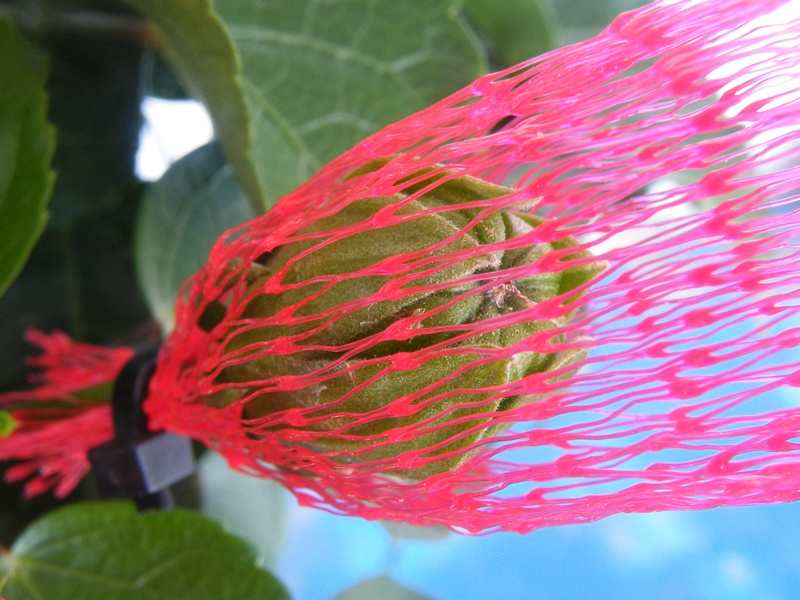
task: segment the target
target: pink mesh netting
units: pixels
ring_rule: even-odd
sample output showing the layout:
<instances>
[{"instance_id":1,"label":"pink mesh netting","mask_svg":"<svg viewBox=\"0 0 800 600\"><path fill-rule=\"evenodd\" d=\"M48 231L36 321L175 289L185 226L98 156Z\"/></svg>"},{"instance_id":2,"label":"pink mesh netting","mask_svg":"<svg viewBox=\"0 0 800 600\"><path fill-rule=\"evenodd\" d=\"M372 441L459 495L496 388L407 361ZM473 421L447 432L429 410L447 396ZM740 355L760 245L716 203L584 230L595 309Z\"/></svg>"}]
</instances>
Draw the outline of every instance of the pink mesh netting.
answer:
<instances>
[{"instance_id":1,"label":"pink mesh netting","mask_svg":"<svg viewBox=\"0 0 800 600\"><path fill-rule=\"evenodd\" d=\"M617 513L790 501L800 497L799 385L800 226L800 22L779 11L781 1L663 2L622 16L596 38L478 80L466 89L380 132L332 162L267 214L227 234L215 245L206 266L188 282L177 312L177 325L165 344L146 406L154 426L189 435L219 450L239 470L280 480L301 502L344 514L448 526L465 532L526 531L548 525L589 521ZM458 187L468 175L514 188L441 200L445 180ZM516 228L521 214L538 215Z\"/></svg>"},{"instance_id":2,"label":"pink mesh netting","mask_svg":"<svg viewBox=\"0 0 800 600\"><path fill-rule=\"evenodd\" d=\"M109 399L114 378L135 353L127 347L104 348L74 341L61 332L45 334L37 330L28 330L25 340L41 349L42 353L28 360L29 365L40 370L28 377L33 388L0 394L0 409L8 414L15 424L9 436L0 435L0 461L16 462L5 469L4 478L8 482L29 479L25 486L25 495L29 497L51 490L58 497L66 497L89 471L88 449L109 441L113 436L111 407L99 400Z\"/></svg>"}]
</instances>

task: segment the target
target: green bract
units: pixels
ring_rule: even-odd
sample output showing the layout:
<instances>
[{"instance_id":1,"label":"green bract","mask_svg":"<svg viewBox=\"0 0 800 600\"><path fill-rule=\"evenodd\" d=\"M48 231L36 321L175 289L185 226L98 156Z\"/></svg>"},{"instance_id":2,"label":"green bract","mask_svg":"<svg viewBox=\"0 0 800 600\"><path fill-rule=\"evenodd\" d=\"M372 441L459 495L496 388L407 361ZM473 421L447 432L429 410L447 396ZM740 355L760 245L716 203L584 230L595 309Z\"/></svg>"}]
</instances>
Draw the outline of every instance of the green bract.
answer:
<instances>
[{"instance_id":1,"label":"green bract","mask_svg":"<svg viewBox=\"0 0 800 600\"><path fill-rule=\"evenodd\" d=\"M535 373L559 370L561 379L586 355L584 350L543 353L521 352L491 355L492 350L504 349L542 331L564 327L569 317L533 320L523 315L507 324L476 329L469 325L508 315L562 294L564 303L574 301L578 294L568 293L597 276L606 266L584 251L562 252L578 243L574 238L500 250L496 244L528 234L544 221L517 209L489 210L482 201L509 195L515 191L466 176L435 184L444 177L436 175L393 196L361 199L303 229L302 234L331 232L332 236L315 237L283 245L250 268L250 298L239 321L252 324L228 331L227 349L234 358L222 371L217 383L233 385L207 399L207 404L220 407L244 398L244 415L259 433L258 419L287 409L302 408L308 424L291 425L298 443L348 465L378 462L364 466L415 480L458 467L471 453L465 449L501 428L496 413L538 400L536 396L497 396L496 391ZM500 278L494 286L486 286L505 271L532 264L559 249L561 266L512 280ZM273 377L313 375L300 389L275 389ZM396 216L415 215L385 226L375 226L378 211L394 204ZM290 287L277 294L258 293L266 281L285 269L280 283ZM292 345L287 354L263 352L264 341L279 339ZM387 284L402 276L399 292L386 297ZM419 363L414 369L405 366L410 354L430 347L432 352L412 355ZM386 275L376 265L399 256ZM279 325L257 326L258 320L278 316ZM357 232L334 240L348 226ZM564 342L563 335L555 331L551 342ZM415 199L409 197L429 187L434 188ZM449 208L471 202L474 207ZM397 360L405 367L392 370ZM484 253L474 251L492 244Z\"/></svg>"}]
</instances>

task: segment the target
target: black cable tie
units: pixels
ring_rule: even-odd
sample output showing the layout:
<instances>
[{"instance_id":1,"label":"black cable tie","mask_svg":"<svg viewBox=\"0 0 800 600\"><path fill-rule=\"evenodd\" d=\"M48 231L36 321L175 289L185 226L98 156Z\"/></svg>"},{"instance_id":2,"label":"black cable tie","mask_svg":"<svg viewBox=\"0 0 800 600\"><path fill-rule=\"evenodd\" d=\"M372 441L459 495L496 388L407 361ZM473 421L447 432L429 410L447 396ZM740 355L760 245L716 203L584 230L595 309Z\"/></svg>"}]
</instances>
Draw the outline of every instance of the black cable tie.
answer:
<instances>
[{"instance_id":1,"label":"black cable tie","mask_svg":"<svg viewBox=\"0 0 800 600\"><path fill-rule=\"evenodd\" d=\"M143 402L147 396L150 380L155 370L158 348L154 348L135 355L122 369L114 384L112 400L114 439L106 444L91 449L88 454L99 489L104 496L133 498L140 511L171 508L174 503L169 487L192 474L195 469L194 456L190 440L169 432L150 432L147 428L147 417L143 410Z\"/></svg>"}]
</instances>

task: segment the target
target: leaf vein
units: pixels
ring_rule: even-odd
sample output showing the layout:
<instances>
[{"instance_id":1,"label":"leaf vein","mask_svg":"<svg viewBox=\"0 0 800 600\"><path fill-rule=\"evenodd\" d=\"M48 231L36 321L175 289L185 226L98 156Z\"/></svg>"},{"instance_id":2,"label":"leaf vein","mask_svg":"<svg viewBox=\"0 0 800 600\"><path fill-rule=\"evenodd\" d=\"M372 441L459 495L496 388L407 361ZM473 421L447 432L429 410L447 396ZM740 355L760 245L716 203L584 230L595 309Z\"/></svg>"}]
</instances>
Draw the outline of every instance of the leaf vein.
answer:
<instances>
[{"instance_id":1,"label":"leaf vein","mask_svg":"<svg viewBox=\"0 0 800 600\"><path fill-rule=\"evenodd\" d=\"M394 65L403 61L402 57L397 58L390 62L382 61L353 49L329 43L319 39L297 34L239 24L228 24L229 31L236 42L238 46L247 48L255 53L260 54L264 52L265 43L271 43L318 52L343 61L359 64L379 73L390 77L404 93L418 102L424 102L415 89L401 74Z\"/></svg>"},{"instance_id":2,"label":"leaf vein","mask_svg":"<svg viewBox=\"0 0 800 600\"><path fill-rule=\"evenodd\" d=\"M28 567L24 570L30 573L34 570L46 573L52 573L70 577L76 580L83 580L97 584L102 584L124 590L130 589L149 594L152 599L160 599L169 600L173 597L165 594L158 590L151 588L139 586L137 580L131 581L117 579L112 577L99 575L100 574L60 566L26 557L24 560L20 559L19 563L24 563ZM42 598L37 593L36 598ZM31 591L36 591L31 586Z\"/></svg>"},{"instance_id":3,"label":"leaf vein","mask_svg":"<svg viewBox=\"0 0 800 600\"><path fill-rule=\"evenodd\" d=\"M314 154L297 133L296 129L286 120L278 109L271 103L267 99L263 94L259 93L258 87L250 81L245 79L243 85L252 101L256 103L266 117L270 119L289 144L299 155L303 157L312 165L314 169L319 169L322 165L322 161Z\"/></svg>"}]
</instances>

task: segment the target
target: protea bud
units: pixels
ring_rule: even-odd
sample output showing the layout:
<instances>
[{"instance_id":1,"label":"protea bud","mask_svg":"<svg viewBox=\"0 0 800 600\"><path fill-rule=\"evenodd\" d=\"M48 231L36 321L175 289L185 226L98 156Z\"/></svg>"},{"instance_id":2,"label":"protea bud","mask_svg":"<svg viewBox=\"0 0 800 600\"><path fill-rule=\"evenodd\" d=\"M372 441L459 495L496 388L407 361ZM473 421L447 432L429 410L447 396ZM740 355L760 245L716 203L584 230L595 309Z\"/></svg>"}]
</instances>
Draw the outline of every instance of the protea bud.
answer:
<instances>
[{"instance_id":1,"label":"protea bud","mask_svg":"<svg viewBox=\"0 0 800 600\"><path fill-rule=\"evenodd\" d=\"M235 469L281 481L303 503L342 514L456 528L460 531L527 531L548 525L583 522L621 513L795 501L800 499L797 388L800 384L799 209L797 124L800 113L800 21L780 10L784 0L663 1L620 17L598 37L476 81L460 92L379 132L333 161L262 216L220 237L203 268L185 284L144 405L151 428L187 435L221 452ZM9 459L36 460L39 473L65 472L50 451L59 437L39 446L8 395L0 403L20 426L0 442L0 454ZM56 432L84 451L92 445L66 422ZM468 177L515 186L512 192Z\"/></svg>"},{"instance_id":2,"label":"protea bud","mask_svg":"<svg viewBox=\"0 0 800 600\"><path fill-rule=\"evenodd\" d=\"M568 310L546 317L501 324L503 315L531 309L558 296L565 303L605 268L568 235L555 242L529 243L533 230L544 221L525 212L530 203L491 210L482 207L487 200L513 199L515 190L449 172L432 175L428 171L409 177L416 182L389 197L362 198L298 232L302 240L283 245L250 266L248 299L237 328L227 334L227 351L242 358L223 368L216 382L228 385L222 392L206 397L208 405L219 406L243 399L245 417L255 420L292 409L304 409L310 421L299 430L312 435L304 445L343 463L383 462L383 470L415 480L459 466L470 454L467 449L498 428L495 414L538 399L536 395L495 393L532 374L552 371L555 379L567 377L571 365L586 355L585 348L554 349L566 339L560 331L571 318ZM261 382L325 373L323 380L293 389L271 390ZM417 256L429 257L433 262L378 275L386 261ZM506 350L550 330L552 348L534 352ZM259 353L262 343L280 339L302 340L301 346L288 352ZM423 454L422 467L407 469L390 460L412 451ZM385 227L365 227L381 210L394 210L399 222ZM387 371L387 361L420 355L416 368ZM401 415L386 416L385 409L405 396L411 400ZM386 290L399 275L404 283L386 300ZM207 322L222 317L217 305L202 320ZM392 442L392 430L411 432L402 441ZM285 289L275 293L264 292L278 278ZM322 241L353 227L357 231L326 243ZM383 165L382 160L357 171L361 174ZM498 324L483 332L477 325L484 321ZM547 256L554 258L549 270L540 266ZM260 325L274 320L282 314L284 323ZM420 356L424 349L436 350L426 358ZM487 350L498 353L487 360Z\"/></svg>"}]
</instances>

